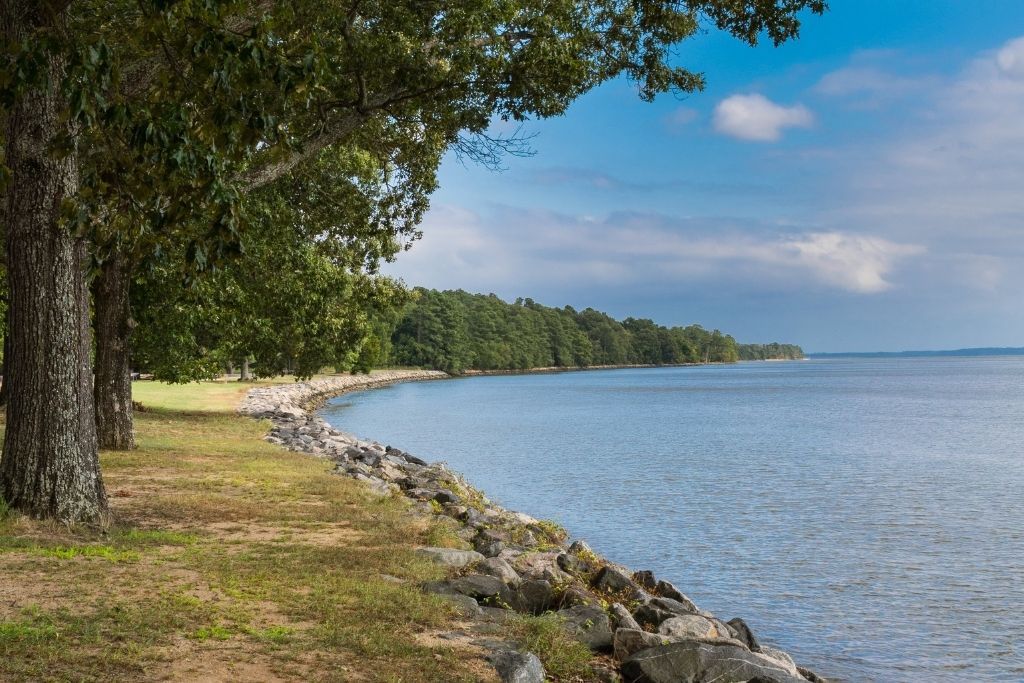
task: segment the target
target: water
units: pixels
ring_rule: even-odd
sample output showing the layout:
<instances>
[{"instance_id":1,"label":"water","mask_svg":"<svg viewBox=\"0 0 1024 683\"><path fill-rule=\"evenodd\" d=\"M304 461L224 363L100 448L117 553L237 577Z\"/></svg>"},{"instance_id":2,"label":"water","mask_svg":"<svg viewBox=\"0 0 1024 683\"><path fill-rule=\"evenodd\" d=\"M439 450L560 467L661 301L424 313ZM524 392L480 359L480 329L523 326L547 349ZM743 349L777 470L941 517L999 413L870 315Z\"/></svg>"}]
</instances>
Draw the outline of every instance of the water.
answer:
<instances>
[{"instance_id":1,"label":"water","mask_svg":"<svg viewBox=\"0 0 1024 683\"><path fill-rule=\"evenodd\" d=\"M801 663L826 675L853 681L1024 681L1024 357L990 358L832 360L685 368L611 370L547 375L501 376L406 384L337 398L324 408L325 417L339 427L451 465L505 506L557 521L610 558L670 579L701 606L724 618L743 616L761 638L790 652Z\"/></svg>"}]
</instances>

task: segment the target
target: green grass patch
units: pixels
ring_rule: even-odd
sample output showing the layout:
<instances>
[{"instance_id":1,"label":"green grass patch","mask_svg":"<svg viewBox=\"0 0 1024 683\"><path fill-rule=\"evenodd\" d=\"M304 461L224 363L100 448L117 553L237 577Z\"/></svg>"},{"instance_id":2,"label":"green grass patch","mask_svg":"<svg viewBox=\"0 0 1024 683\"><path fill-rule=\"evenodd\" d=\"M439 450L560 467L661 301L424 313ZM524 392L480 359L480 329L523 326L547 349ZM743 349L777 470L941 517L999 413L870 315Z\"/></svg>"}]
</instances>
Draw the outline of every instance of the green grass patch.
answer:
<instances>
[{"instance_id":1,"label":"green grass patch","mask_svg":"<svg viewBox=\"0 0 1024 683\"><path fill-rule=\"evenodd\" d=\"M511 635L523 649L535 653L541 660L548 674L559 680L590 680L593 675L591 667L592 655L588 647L579 642L566 631L563 620L555 614L546 614L539 616L530 616L516 615L509 623Z\"/></svg>"},{"instance_id":2,"label":"green grass patch","mask_svg":"<svg viewBox=\"0 0 1024 683\"><path fill-rule=\"evenodd\" d=\"M44 625L40 626L14 622L0 622L0 651L8 647L23 645L33 645L56 639L58 635L56 628L51 625Z\"/></svg>"}]
</instances>

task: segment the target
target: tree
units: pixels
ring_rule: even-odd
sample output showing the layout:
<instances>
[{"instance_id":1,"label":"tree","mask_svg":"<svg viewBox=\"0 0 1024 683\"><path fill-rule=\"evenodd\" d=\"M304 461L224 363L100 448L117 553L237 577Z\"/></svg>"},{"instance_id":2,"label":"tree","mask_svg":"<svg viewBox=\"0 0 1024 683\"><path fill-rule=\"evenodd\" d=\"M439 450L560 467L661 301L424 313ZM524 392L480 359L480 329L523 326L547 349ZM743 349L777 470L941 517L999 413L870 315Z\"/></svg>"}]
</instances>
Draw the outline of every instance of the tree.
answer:
<instances>
[{"instance_id":1,"label":"tree","mask_svg":"<svg viewBox=\"0 0 1024 683\"><path fill-rule=\"evenodd\" d=\"M91 389L84 234L111 254L147 235L167 232L171 242L185 245L188 259L201 266L238 248L244 228L240 197L282 177L327 150L381 122L401 122L485 162L510 144L485 137L492 117L519 119L560 115L577 96L621 74L635 80L644 100L668 90L693 91L704 84L699 74L668 64L670 46L698 31L702 17L750 43L764 31L776 44L797 35L799 10L824 11L823 0L713 0L625 5L613 0L582 4L572 1L374 2L129 0L7 0L0 13L6 50L0 89L5 124L7 249L11 300L11 408L0 472L0 491L15 508L72 522L102 519L105 507L97 461ZM180 224L205 228L188 235L174 232ZM62 413L57 419L43 413L55 404Z\"/></svg>"}]
</instances>

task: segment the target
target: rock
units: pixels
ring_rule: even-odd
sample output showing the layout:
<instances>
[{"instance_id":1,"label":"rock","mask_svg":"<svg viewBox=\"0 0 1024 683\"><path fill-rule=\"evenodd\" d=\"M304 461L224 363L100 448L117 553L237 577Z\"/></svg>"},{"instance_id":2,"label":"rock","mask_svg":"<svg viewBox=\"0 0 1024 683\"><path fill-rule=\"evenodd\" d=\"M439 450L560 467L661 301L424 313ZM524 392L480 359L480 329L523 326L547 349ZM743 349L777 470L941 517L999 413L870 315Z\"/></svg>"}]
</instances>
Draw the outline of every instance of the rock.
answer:
<instances>
[{"instance_id":1,"label":"rock","mask_svg":"<svg viewBox=\"0 0 1024 683\"><path fill-rule=\"evenodd\" d=\"M621 670L625 679L634 683L704 683L710 681L717 683L745 683L749 681L760 683L806 683L801 677L794 676L772 660L749 651L739 645L709 641L682 641L642 650L630 656L623 662Z\"/></svg>"},{"instance_id":2,"label":"rock","mask_svg":"<svg viewBox=\"0 0 1024 683\"><path fill-rule=\"evenodd\" d=\"M432 547L424 547L416 549L416 553L441 565L458 568L484 560L484 556L479 553L474 551Z\"/></svg>"},{"instance_id":3,"label":"rock","mask_svg":"<svg viewBox=\"0 0 1024 683\"><path fill-rule=\"evenodd\" d=\"M830 683L827 679L806 668L797 666L797 669L799 674L812 683Z\"/></svg>"},{"instance_id":4,"label":"rock","mask_svg":"<svg viewBox=\"0 0 1024 683\"><path fill-rule=\"evenodd\" d=\"M469 596L460 594L451 595L447 594L439 594L444 600L454 605L458 613L462 616L471 618L480 616L481 610L476 600Z\"/></svg>"},{"instance_id":5,"label":"rock","mask_svg":"<svg viewBox=\"0 0 1024 683\"><path fill-rule=\"evenodd\" d=\"M591 584L597 589L615 593L622 593L636 589L637 587L630 577L615 567L605 566L599 572Z\"/></svg>"},{"instance_id":6,"label":"rock","mask_svg":"<svg viewBox=\"0 0 1024 683\"><path fill-rule=\"evenodd\" d=\"M571 577L557 566L558 552L528 552L522 554L512 562L514 568L524 577L544 579L552 583L568 583Z\"/></svg>"},{"instance_id":7,"label":"rock","mask_svg":"<svg viewBox=\"0 0 1024 683\"><path fill-rule=\"evenodd\" d=\"M642 630L638 623L624 606L619 603L613 603L610 608L611 615L617 628L622 629Z\"/></svg>"},{"instance_id":8,"label":"rock","mask_svg":"<svg viewBox=\"0 0 1024 683\"><path fill-rule=\"evenodd\" d=\"M686 638L716 638L721 636L712 620L695 614L690 615L674 616L662 622L658 628L658 633L662 635ZM730 634L722 634L726 636Z\"/></svg>"},{"instance_id":9,"label":"rock","mask_svg":"<svg viewBox=\"0 0 1024 683\"><path fill-rule=\"evenodd\" d=\"M503 589L498 597L502 604L516 611L531 614L540 614L550 609L555 595L552 586L547 580L531 579L520 582L518 587L507 586Z\"/></svg>"},{"instance_id":10,"label":"rock","mask_svg":"<svg viewBox=\"0 0 1024 683\"><path fill-rule=\"evenodd\" d=\"M408 462L415 465L424 466L428 465L428 462L410 454L404 452L404 459Z\"/></svg>"},{"instance_id":11,"label":"rock","mask_svg":"<svg viewBox=\"0 0 1024 683\"><path fill-rule=\"evenodd\" d=\"M644 604L637 608L633 613L633 617L641 626L657 628L663 622L676 615L667 610L661 609L650 604Z\"/></svg>"},{"instance_id":12,"label":"rock","mask_svg":"<svg viewBox=\"0 0 1024 683\"><path fill-rule=\"evenodd\" d=\"M569 552L576 555L581 555L589 557L594 557L595 553L586 542L581 539L577 539L569 546L568 551Z\"/></svg>"},{"instance_id":13,"label":"rock","mask_svg":"<svg viewBox=\"0 0 1024 683\"><path fill-rule=\"evenodd\" d=\"M506 545L507 535L497 531L488 529L482 529L476 536L473 541L474 547L480 552L487 557L497 557L505 549Z\"/></svg>"},{"instance_id":14,"label":"rock","mask_svg":"<svg viewBox=\"0 0 1024 683\"><path fill-rule=\"evenodd\" d=\"M668 639L663 636L638 629L626 628L619 628L614 632L613 641L613 653L616 660L623 661L634 653L668 643Z\"/></svg>"},{"instance_id":15,"label":"rock","mask_svg":"<svg viewBox=\"0 0 1024 683\"><path fill-rule=\"evenodd\" d=\"M617 670L613 667L598 663L591 665L590 675L595 683L622 683L622 679Z\"/></svg>"},{"instance_id":16,"label":"rock","mask_svg":"<svg viewBox=\"0 0 1024 683\"><path fill-rule=\"evenodd\" d=\"M760 646L756 638L751 630L742 618L735 618L728 621L727 623L732 629L737 639L745 644L751 651L756 653L760 651Z\"/></svg>"},{"instance_id":17,"label":"rock","mask_svg":"<svg viewBox=\"0 0 1024 683\"><path fill-rule=\"evenodd\" d=\"M800 676L797 665L789 654L776 648L761 646L759 654L777 662L793 676Z\"/></svg>"},{"instance_id":18,"label":"rock","mask_svg":"<svg viewBox=\"0 0 1024 683\"><path fill-rule=\"evenodd\" d=\"M633 573L633 581L647 590L653 590L656 588L657 582L653 573L649 570L641 570Z\"/></svg>"},{"instance_id":19,"label":"rock","mask_svg":"<svg viewBox=\"0 0 1024 683\"><path fill-rule=\"evenodd\" d=\"M613 635L609 618L606 612L598 606L582 605L558 611L556 614L564 620L567 630L583 643L593 650L598 651L611 649L612 645Z\"/></svg>"},{"instance_id":20,"label":"rock","mask_svg":"<svg viewBox=\"0 0 1024 683\"><path fill-rule=\"evenodd\" d=\"M592 563L574 554L568 553L563 553L558 556L556 561L559 568L571 574L589 574L594 571L595 567Z\"/></svg>"},{"instance_id":21,"label":"rock","mask_svg":"<svg viewBox=\"0 0 1024 683\"><path fill-rule=\"evenodd\" d=\"M602 602L600 597L594 593L576 585L571 585L563 590L557 601L559 609L563 609L576 606L585 605L600 605Z\"/></svg>"},{"instance_id":22,"label":"rock","mask_svg":"<svg viewBox=\"0 0 1024 683\"><path fill-rule=\"evenodd\" d=\"M460 497L451 491L446 489L442 489L434 493L432 499L443 505L446 504L459 504L461 501Z\"/></svg>"},{"instance_id":23,"label":"rock","mask_svg":"<svg viewBox=\"0 0 1024 683\"><path fill-rule=\"evenodd\" d=\"M677 615L683 615L692 614L697 612L692 602L685 603L668 598L654 598L649 601L650 605L659 609L665 610Z\"/></svg>"},{"instance_id":24,"label":"rock","mask_svg":"<svg viewBox=\"0 0 1024 683\"><path fill-rule=\"evenodd\" d=\"M512 650L500 650L489 657L489 660L496 670L503 683L544 683L546 675L543 667L538 657L532 653L524 653Z\"/></svg>"},{"instance_id":25,"label":"rock","mask_svg":"<svg viewBox=\"0 0 1024 683\"><path fill-rule=\"evenodd\" d=\"M476 569L479 573L493 576L508 584L518 584L521 579L518 574L508 562L496 557L489 557L476 565Z\"/></svg>"},{"instance_id":26,"label":"rock","mask_svg":"<svg viewBox=\"0 0 1024 683\"><path fill-rule=\"evenodd\" d=\"M655 588L655 592L659 595L666 598L671 599L689 606L691 612L697 612L698 608L687 596L682 593L671 583L662 580L657 582Z\"/></svg>"},{"instance_id":27,"label":"rock","mask_svg":"<svg viewBox=\"0 0 1024 683\"><path fill-rule=\"evenodd\" d=\"M481 574L471 574L450 580L449 583L456 592L479 600L485 600L494 598L500 594L505 585L501 580L495 577Z\"/></svg>"}]
</instances>

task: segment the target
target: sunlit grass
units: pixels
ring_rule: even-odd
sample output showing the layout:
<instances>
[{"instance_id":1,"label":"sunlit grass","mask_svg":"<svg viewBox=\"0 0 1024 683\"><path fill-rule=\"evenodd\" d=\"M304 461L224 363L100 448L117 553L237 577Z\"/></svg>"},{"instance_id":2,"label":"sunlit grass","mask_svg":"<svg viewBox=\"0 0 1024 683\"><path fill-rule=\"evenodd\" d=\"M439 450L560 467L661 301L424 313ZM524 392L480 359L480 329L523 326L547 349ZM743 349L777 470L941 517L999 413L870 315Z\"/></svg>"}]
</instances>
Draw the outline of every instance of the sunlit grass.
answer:
<instances>
[{"instance_id":1,"label":"sunlit grass","mask_svg":"<svg viewBox=\"0 0 1024 683\"><path fill-rule=\"evenodd\" d=\"M357 669L366 680L475 681L488 675L468 653L448 646L420 644L417 634L447 627L454 614L448 603L419 591L418 582L442 577L442 570L414 555L414 546L431 542L455 544L451 531L410 515L404 499L376 498L357 482L332 474L329 462L282 450L261 440L269 425L234 414L238 402L251 385L221 382L174 386L138 381L133 390L146 410L135 413L138 448L130 453L101 453L104 476L116 521L109 529L68 529L0 510L0 565L5 601L0 607L0 681L69 680L97 681L159 678L182 661L216 663L229 646L233 657L266 672L265 677L292 680L346 680ZM199 675L177 672L182 679Z\"/></svg>"}]
</instances>

